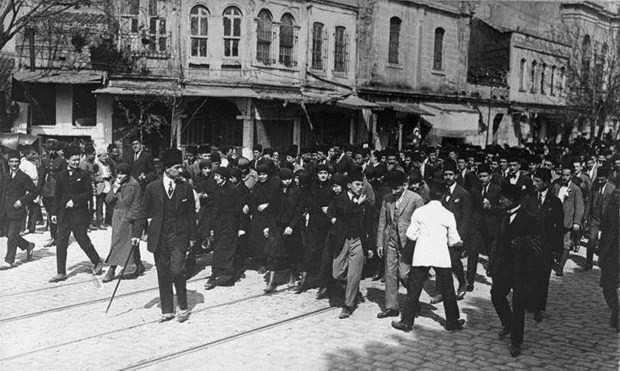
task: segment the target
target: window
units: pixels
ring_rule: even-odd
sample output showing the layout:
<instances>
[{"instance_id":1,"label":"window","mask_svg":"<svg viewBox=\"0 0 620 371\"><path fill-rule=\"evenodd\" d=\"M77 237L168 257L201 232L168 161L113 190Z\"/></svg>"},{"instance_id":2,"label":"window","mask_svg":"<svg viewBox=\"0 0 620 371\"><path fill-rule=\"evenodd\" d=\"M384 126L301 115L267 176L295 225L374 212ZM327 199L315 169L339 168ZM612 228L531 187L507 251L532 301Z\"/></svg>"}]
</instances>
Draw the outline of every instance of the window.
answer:
<instances>
[{"instance_id":1,"label":"window","mask_svg":"<svg viewBox=\"0 0 620 371\"><path fill-rule=\"evenodd\" d=\"M224 57L239 57L239 45L241 37L241 19L242 15L240 10L235 7L230 7L225 10L223 14L224 36Z\"/></svg>"},{"instance_id":2,"label":"window","mask_svg":"<svg viewBox=\"0 0 620 371\"><path fill-rule=\"evenodd\" d=\"M142 45L139 34L139 23L138 19L139 11L139 0L120 1L119 17L120 39L121 47L132 52L138 52L142 50Z\"/></svg>"},{"instance_id":3,"label":"window","mask_svg":"<svg viewBox=\"0 0 620 371\"><path fill-rule=\"evenodd\" d=\"M334 57L334 72L339 73L344 73L348 72L348 36L345 27L339 26L335 29Z\"/></svg>"},{"instance_id":4,"label":"window","mask_svg":"<svg viewBox=\"0 0 620 371\"><path fill-rule=\"evenodd\" d=\"M555 65L553 65L551 69L550 82L550 95L553 96L554 96L555 92L555 81L556 69L557 69Z\"/></svg>"},{"instance_id":5,"label":"window","mask_svg":"<svg viewBox=\"0 0 620 371\"><path fill-rule=\"evenodd\" d=\"M294 50L296 42L295 34L294 21L293 17L289 14L284 14L281 19L279 34L279 63L289 67L296 65L296 60Z\"/></svg>"},{"instance_id":6,"label":"window","mask_svg":"<svg viewBox=\"0 0 620 371\"><path fill-rule=\"evenodd\" d=\"M313 69L324 70L325 67L323 50L324 46L323 44L325 36L324 33L324 26L322 23L314 22L312 30L312 63L311 65Z\"/></svg>"},{"instance_id":7,"label":"window","mask_svg":"<svg viewBox=\"0 0 620 371\"><path fill-rule=\"evenodd\" d=\"M91 92L97 87L90 85L81 85L77 84L73 86L73 123L77 126L96 126L97 101L95 95Z\"/></svg>"},{"instance_id":8,"label":"window","mask_svg":"<svg viewBox=\"0 0 620 371\"><path fill-rule=\"evenodd\" d=\"M541 94L545 94L545 87L544 89L545 83L545 77L547 65L544 63L543 63L541 71L540 82L540 92Z\"/></svg>"},{"instance_id":9,"label":"window","mask_svg":"<svg viewBox=\"0 0 620 371\"><path fill-rule=\"evenodd\" d=\"M583 40L582 49L582 74L583 78L582 83L587 86L589 83L591 63L591 40L589 35L585 35Z\"/></svg>"},{"instance_id":10,"label":"window","mask_svg":"<svg viewBox=\"0 0 620 371\"><path fill-rule=\"evenodd\" d=\"M520 63L519 76L519 90L521 91L525 91L525 75L526 61L525 59L521 59Z\"/></svg>"},{"instance_id":11,"label":"window","mask_svg":"<svg viewBox=\"0 0 620 371\"><path fill-rule=\"evenodd\" d=\"M148 46L151 57L155 54L159 54L163 57L167 56L169 48L168 45L168 36L166 28L166 20L163 18L151 17L149 27L149 41Z\"/></svg>"},{"instance_id":12,"label":"window","mask_svg":"<svg viewBox=\"0 0 620 371\"><path fill-rule=\"evenodd\" d=\"M31 104L31 119L32 125L56 125L56 85L52 84L26 84L30 86L25 89L25 96Z\"/></svg>"},{"instance_id":13,"label":"window","mask_svg":"<svg viewBox=\"0 0 620 371\"><path fill-rule=\"evenodd\" d=\"M195 6L190 13L190 34L191 42L190 40L191 56L194 57L207 57L208 35L208 22L209 14L207 9L202 6Z\"/></svg>"},{"instance_id":14,"label":"window","mask_svg":"<svg viewBox=\"0 0 620 371\"><path fill-rule=\"evenodd\" d=\"M266 10L261 10L258 15L257 24L257 45L256 58L257 60L266 64L270 64L273 62L270 57L270 50L272 39L272 16L270 12Z\"/></svg>"},{"instance_id":15,"label":"window","mask_svg":"<svg viewBox=\"0 0 620 371\"><path fill-rule=\"evenodd\" d=\"M558 82L558 95L561 96L563 92L564 88L565 78L565 67L561 67L560 70L560 78Z\"/></svg>"},{"instance_id":16,"label":"window","mask_svg":"<svg viewBox=\"0 0 620 371\"><path fill-rule=\"evenodd\" d=\"M396 17L392 17L390 20L389 48L388 57L388 63L399 64L399 39L401 24L402 23L400 19Z\"/></svg>"},{"instance_id":17,"label":"window","mask_svg":"<svg viewBox=\"0 0 620 371\"><path fill-rule=\"evenodd\" d=\"M434 46L433 70L443 70L443 42L445 31L443 28L437 28L435 31Z\"/></svg>"},{"instance_id":18,"label":"window","mask_svg":"<svg viewBox=\"0 0 620 371\"><path fill-rule=\"evenodd\" d=\"M536 91L536 76L537 62L535 61L533 61L531 67L531 72L530 70L531 75L530 80L530 91L531 93L535 93Z\"/></svg>"}]
</instances>

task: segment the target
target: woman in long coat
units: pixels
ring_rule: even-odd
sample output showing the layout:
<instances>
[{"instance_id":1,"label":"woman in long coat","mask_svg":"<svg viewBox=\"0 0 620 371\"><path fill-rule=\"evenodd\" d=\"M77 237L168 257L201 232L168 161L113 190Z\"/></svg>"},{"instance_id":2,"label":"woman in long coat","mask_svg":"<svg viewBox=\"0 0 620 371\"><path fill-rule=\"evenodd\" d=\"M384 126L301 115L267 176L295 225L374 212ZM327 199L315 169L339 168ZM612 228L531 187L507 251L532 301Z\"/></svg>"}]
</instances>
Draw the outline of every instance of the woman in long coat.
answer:
<instances>
[{"instance_id":1,"label":"woman in long coat","mask_svg":"<svg viewBox=\"0 0 620 371\"><path fill-rule=\"evenodd\" d=\"M258 180L253 189L251 200L249 205L251 216L249 243L250 252L254 265L257 265L259 274L264 274L266 271L265 267L266 263L265 250L265 246L266 240L264 236L263 230L268 227L271 216L272 210L270 203L272 197L278 186L272 179L272 170L266 165L259 165L256 170L258 174Z\"/></svg>"},{"instance_id":2,"label":"woman in long coat","mask_svg":"<svg viewBox=\"0 0 620 371\"><path fill-rule=\"evenodd\" d=\"M136 269L133 274L138 276L144 272L145 268L141 261L140 256L139 245L132 243L132 236L134 224L139 212L142 198L142 194L140 184L130 175L131 169L128 164L122 163L117 166L117 176L111 192L106 195L106 202L113 210L111 248L108 256L105 262L111 266L102 282L109 282L114 279L116 266L123 265L127 262L128 255L133 251L133 260L136 266Z\"/></svg>"}]
</instances>

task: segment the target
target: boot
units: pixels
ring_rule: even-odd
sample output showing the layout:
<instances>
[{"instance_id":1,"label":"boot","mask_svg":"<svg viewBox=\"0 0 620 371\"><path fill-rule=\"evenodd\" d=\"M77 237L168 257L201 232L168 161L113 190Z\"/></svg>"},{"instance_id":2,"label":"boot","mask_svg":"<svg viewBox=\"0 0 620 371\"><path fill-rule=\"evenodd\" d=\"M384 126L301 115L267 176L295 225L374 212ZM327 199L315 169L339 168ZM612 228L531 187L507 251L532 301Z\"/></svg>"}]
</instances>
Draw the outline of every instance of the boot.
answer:
<instances>
[{"instance_id":1,"label":"boot","mask_svg":"<svg viewBox=\"0 0 620 371\"><path fill-rule=\"evenodd\" d=\"M112 282L110 281L114 280L116 266L110 266L106 274L102 280L103 283Z\"/></svg>"},{"instance_id":2,"label":"boot","mask_svg":"<svg viewBox=\"0 0 620 371\"><path fill-rule=\"evenodd\" d=\"M563 276L563 270L567 260L569 256L569 250L564 249L561 253L559 261L556 268L556 276Z\"/></svg>"},{"instance_id":3,"label":"boot","mask_svg":"<svg viewBox=\"0 0 620 371\"><path fill-rule=\"evenodd\" d=\"M306 291L307 289L306 285L307 277L308 272L302 272L301 280L300 283L295 290L296 295L297 294L301 294L301 293Z\"/></svg>"},{"instance_id":4,"label":"boot","mask_svg":"<svg viewBox=\"0 0 620 371\"><path fill-rule=\"evenodd\" d=\"M289 279L288 288L292 288L297 287L297 282L296 284L297 279L297 275L294 269L292 267L290 270L290 274Z\"/></svg>"},{"instance_id":5,"label":"boot","mask_svg":"<svg viewBox=\"0 0 620 371\"><path fill-rule=\"evenodd\" d=\"M269 271L269 280L267 286L264 290L265 293L271 293L275 291L277 287L275 283L275 271Z\"/></svg>"},{"instance_id":6,"label":"boot","mask_svg":"<svg viewBox=\"0 0 620 371\"><path fill-rule=\"evenodd\" d=\"M139 246L134 246L133 249L133 259L135 266L136 264L136 269L133 274L133 275L138 276L142 275L145 271L145 267L141 261Z\"/></svg>"}]
</instances>

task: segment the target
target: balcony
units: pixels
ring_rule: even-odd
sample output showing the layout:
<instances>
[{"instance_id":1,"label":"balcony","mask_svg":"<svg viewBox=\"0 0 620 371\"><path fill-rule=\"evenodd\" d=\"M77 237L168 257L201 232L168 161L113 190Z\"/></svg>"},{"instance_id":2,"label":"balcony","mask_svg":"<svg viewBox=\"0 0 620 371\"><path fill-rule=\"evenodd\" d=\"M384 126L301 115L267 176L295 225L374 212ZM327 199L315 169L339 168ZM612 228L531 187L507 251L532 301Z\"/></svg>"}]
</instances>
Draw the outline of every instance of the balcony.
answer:
<instances>
[{"instance_id":1,"label":"balcony","mask_svg":"<svg viewBox=\"0 0 620 371\"><path fill-rule=\"evenodd\" d=\"M143 57L151 59L168 59L171 55L170 41L171 37L170 33L164 34L159 34L143 33L142 35L138 33L129 33L127 34L121 34L119 42L122 50L129 50L131 55L137 57Z\"/></svg>"}]
</instances>

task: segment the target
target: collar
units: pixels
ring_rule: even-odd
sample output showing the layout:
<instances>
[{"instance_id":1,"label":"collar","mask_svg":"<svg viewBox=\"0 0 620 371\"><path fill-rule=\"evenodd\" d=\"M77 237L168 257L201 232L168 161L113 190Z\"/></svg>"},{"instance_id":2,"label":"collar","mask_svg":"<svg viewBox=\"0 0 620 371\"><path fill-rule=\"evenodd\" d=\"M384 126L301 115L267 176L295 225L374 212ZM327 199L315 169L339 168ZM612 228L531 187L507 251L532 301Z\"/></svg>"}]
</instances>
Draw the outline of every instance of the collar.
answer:
<instances>
[{"instance_id":1,"label":"collar","mask_svg":"<svg viewBox=\"0 0 620 371\"><path fill-rule=\"evenodd\" d=\"M173 187L175 183L173 179L168 177L164 172L162 175L163 182L164 184L164 186L168 186L171 181L172 181L173 185Z\"/></svg>"},{"instance_id":2,"label":"collar","mask_svg":"<svg viewBox=\"0 0 620 371\"><path fill-rule=\"evenodd\" d=\"M543 191L538 193L543 197L541 198L546 199L547 195L549 189L548 188Z\"/></svg>"},{"instance_id":3,"label":"collar","mask_svg":"<svg viewBox=\"0 0 620 371\"><path fill-rule=\"evenodd\" d=\"M351 199L351 201L356 197L351 191L347 190L347 194L349 198L350 201Z\"/></svg>"},{"instance_id":4,"label":"collar","mask_svg":"<svg viewBox=\"0 0 620 371\"><path fill-rule=\"evenodd\" d=\"M346 154L344 151L343 152L337 160L337 162L339 162L343 159Z\"/></svg>"},{"instance_id":5,"label":"collar","mask_svg":"<svg viewBox=\"0 0 620 371\"><path fill-rule=\"evenodd\" d=\"M453 193L455 189L457 184L456 185L456 181L455 183L448 187L450 191L450 195L451 194Z\"/></svg>"},{"instance_id":6,"label":"collar","mask_svg":"<svg viewBox=\"0 0 620 371\"><path fill-rule=\"evenodd\" d=\"M521 205L517 205L517 206L511 209L507 210L507 213L510 215L512 215L516 213L521 207Z\"/></svg>"}]
</instances>

